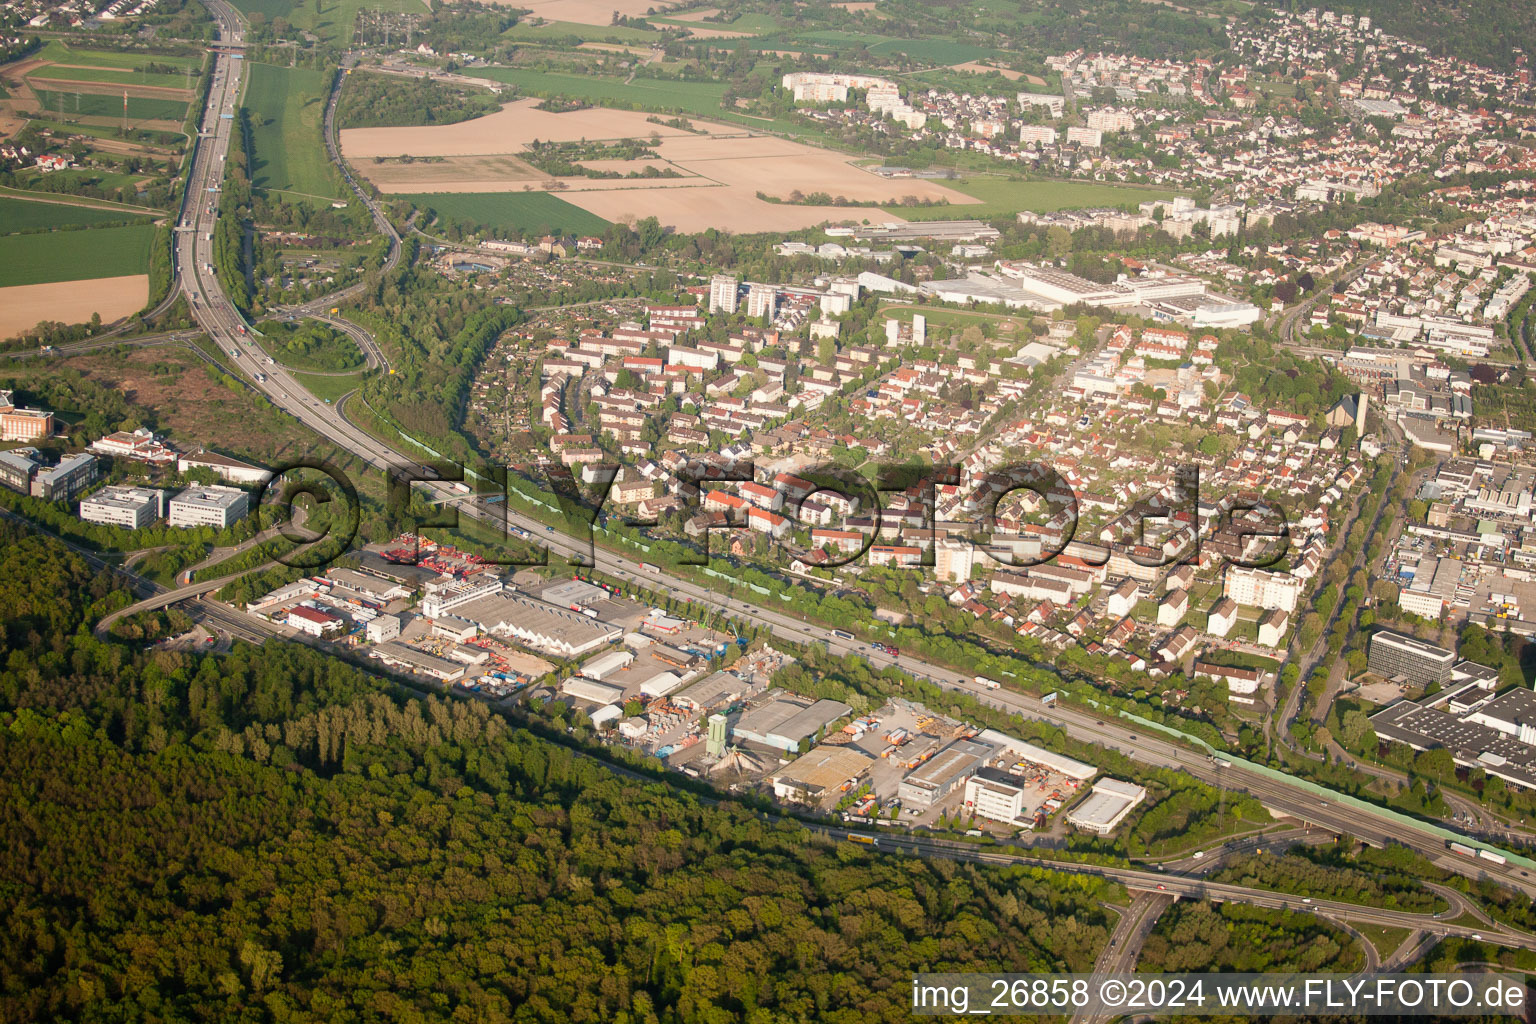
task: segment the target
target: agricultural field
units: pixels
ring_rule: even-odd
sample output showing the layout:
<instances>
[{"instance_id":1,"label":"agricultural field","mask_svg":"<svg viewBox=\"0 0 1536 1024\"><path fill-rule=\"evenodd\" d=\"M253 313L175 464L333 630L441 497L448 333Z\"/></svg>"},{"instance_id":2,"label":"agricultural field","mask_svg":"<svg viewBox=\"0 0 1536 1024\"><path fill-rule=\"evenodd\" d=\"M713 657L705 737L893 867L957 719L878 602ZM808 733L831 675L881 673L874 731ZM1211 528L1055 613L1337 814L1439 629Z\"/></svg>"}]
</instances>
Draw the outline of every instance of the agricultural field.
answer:
<instances>
[{"instance_id":1,"label":"agricultural field","mask_svg":"<svg viewBox=\"0 0 1536 1024\"><path fill-rule=\"evenodd\" d=\"M0 235L64 227L76 227L133 221L148 222L146 213L136 213L129 210L115 210L96 207L9 197L0 194Z\"/></svg>"},{"instance_id":2,"label":"agricultural field","mask_svg":"<svg viewBox=\"0 0 1536 1024\"><path fill-rule=\"evenodd\" d=\"M0 287L84 280L147 273L150 248L155 229L148 224L126 226L0 236Z\"/></svg>"},{"instance_id":3,"label":"agricultural field","mask_svg":"<svg viewBox=\"0 0 1536 1024\"><path fill-rule=\"evenodd\" d=\"M562 233L574 235L603 234L609 222L558 197L545 192L476 194L406 194L399 197L420 208L430 208L443 217L496 229L506 229L508 233Z\"/></svg>"},{"instance_id":4,"label":"agricultural field","mask_svg":"<svg viewBox=\"0 0 1536 1024\"><path fill-rule=\"evenodd\" d=\"M41 110L53 114L67 116L72 115L105 118L122 118L125 113L125 104L122 94L111 90L97 93L80 90L61 90L49 88L33 89ZM126 116L130 122L146 121L181 122L187 117L188 103L184 100L130 95L126 101Z\"/></svg>"},{"instance_id":5,"label":"agricultural field","mask_svg":"<svg viewBox=\"0 0 1536 1024\"><path fill-rule=\"evenodd\" d=\"M0 287L0 340L8 339L31 329L44 320L80 324L88 321L97 313L105 324L142 309L148 301L149 279L144 273L117 277L90 279L88 286L76 281Z\"/></svg>"},{"instance_id":6,"label":"agricultural field","mask_svg":"<svg viewBox=\"0 0 1536 1024\"><path fill-rule=\"evenodd\" d=\"M641 112L592 108L560 114L537 110L533 100L519 100L486 117L447 126L347 130L342 133L343 151L383 191L398 193L551 191L552 182L565 200L607 221L654 215L681 232L720 227L741 231L793 230L860 213L844 208L801 206L766 201L757 194L785 199L796 189L869 202L896 203L910 195L922 200L944 200L962 209L982 202L932 181L884 179L854 165L844 155L778 137L753 134L731 126L696 123L694 133L650 123ZM487 161L515 159L533 141L606 140L653 137L656 157L633 162L671 166L680 176L654 179L555 177L508 168L508 177L497 177L487 166ZM408 165L390 162L408 154L414 162ZM406 186L420 168L417 187Z\"/></svg>"},{"instance_id":7,"label":"agricultural field","mask_svg":"<svg viewBox=\"0 0 1536 1024\"><path fill-rule=\"evenodd\" d=\"M948 186L975 199L978 205L918 208L893 207L884 211L909 220L949 219L958 217L984 219L1007 216L1023 211L1046 212L1072 208L1133 206L1147 200L1167 198L1174 194L1162 189L1112 185L1090 182L1048 181L1029 181L977 176L944 183Z\"/></svg>"},{"instance_id":8,"label":"agricultural field","mask_svg":"<svg viewBox=\"0 0 1536 1024\"><path fill-rule=\"evenodd\" d=\"M497 4L531 11L532 15L551 21L563 21L588 26L609 26L615 13L627 17L643 17L649 9L661 11L672 5L662 0L493 0Z\"/></svg>"},{"instance_id":9,"label":"agricultural field","mask_svg":"<svg viewBox=\"0 0 1536 1024\"><path fill-rule=\"evenodd\" d=\"M327 201L341 196L341 187L326 155L321 131L325 98L330 83L327 74L317 69L280 67L251 61L245 103L251 119L253 156L252 179L253 186Z\"/></svg>"}]
</instances>

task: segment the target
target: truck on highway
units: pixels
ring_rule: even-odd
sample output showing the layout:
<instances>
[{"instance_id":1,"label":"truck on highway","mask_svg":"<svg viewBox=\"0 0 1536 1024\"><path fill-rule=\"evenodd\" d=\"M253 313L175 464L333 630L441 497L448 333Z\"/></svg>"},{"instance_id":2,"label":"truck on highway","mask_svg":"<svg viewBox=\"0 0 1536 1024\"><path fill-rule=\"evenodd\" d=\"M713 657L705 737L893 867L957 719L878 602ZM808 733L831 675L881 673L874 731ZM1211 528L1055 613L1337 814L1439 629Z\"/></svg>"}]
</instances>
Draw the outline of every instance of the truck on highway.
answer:
<instances>
[{"instance_id":1,"label":"truck on highway","mask_svg":"<svg viewBox=\"0 0 1536 1024\"><path fill-rule=\"evenodd\" d=\"M1480 849L1477 854L1478 858L1500 865L1507 865L1507 859L1504 855L1485 849Z\"/></svg>"},{"instance_id":2,"label":"truck on highway","mask_svg":"<svg viewBox=\"0 0 1536 1024\"><path fill-rule=\"evenodd\" d=\"M1448 843L1448 847L1452 852L1465 857L1471 858L1476 856L1476 849L1461 843L1452 841Z\"/></svg>"},{"instance_id":3,"label":"truck on highway","mask_svg":"<svg viewBox=\"0 0 1536 1024\"><path fill-rule=\"evenodd\" d=\"M855 640L854 635L850 632L843 630L832 630L831 634L836 637L847 641L851 641Z\"/></svg>"},{"instance_id":4,"label":"truck on highway","mask_svg":"<svg viewBox=\"0 0 1536 1024\"><path fill-rule=\"evenodd\" d=\"M983 676L975 676L974 680L976 684L981 685L988 689L998 690L1001 684L997 681Z\"/></svg>"}]
</instances>

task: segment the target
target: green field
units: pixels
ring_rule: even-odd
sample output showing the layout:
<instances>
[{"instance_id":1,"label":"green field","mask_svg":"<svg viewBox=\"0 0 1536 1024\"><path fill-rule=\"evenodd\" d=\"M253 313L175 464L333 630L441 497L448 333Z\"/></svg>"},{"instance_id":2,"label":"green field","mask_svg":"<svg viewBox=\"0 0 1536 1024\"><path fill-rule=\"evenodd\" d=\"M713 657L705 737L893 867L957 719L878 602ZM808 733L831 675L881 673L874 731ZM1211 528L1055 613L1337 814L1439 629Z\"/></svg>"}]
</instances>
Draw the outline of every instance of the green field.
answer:
<instances>
[{"instance_id":1,"label":"green field","mask_svg":"<svg viewBox=\"0 0 1536 1024\"><path fill-rule=\"evenodd\" d=\"M64 67L48 64L27 77L31 79L75 81L133 86L138 85L172 88L189 88L197 83L197 73L193 73L190 79L183 73L152 73L122 69Z\"/></svg>"},{"instance_id":2,"label":"green field","mask_svg":"<svg viewBox=\"0 0 1536 1024\"><path fill-rule=\"evenodd\" d=\"M428 7L420 0L320 0L318 5L312 0L233 0L233 6L248 16L258 13L270 20L281 17L290 22L294 28L313 32L327 42L346 44L352 40L357 14L361 10L423 14L428 13Z\"/></svg>"},{"instance_id":3,"label":"green field","mask_svg":"<svg viewBox=\"0 0 1536 1024\"><path fill-rule=\"evenodd\" d=\"M35 56L53 62L102 68L136 70L150 64L168 65L181 70L189 67L195 70L201 67L204 59L201 53L182 56L108 51L74 48L59 40L51 40Z\"/></svg>"},{"instance_id":4,"label":"green field","mask_svg":"<svg viewBox=\"0 0 1536 1024\"><path fill-rule=\"evenodd\" d=\"M39 89L35 91L44 111L49 114L76 115L102 117L121 117L124 113L124 101L121 96L83 93ZM185 101L136 97L128 97L126 105L127 117L131 120L156 120L180 122L186 118L188 105Z\"/></svg>"},{"instance_id":5,"label":"green field","mask_svg":"<svg viewBox=\"0 0 1536 1024\"><path fill-rule=\"evenodd\" d=\"M321 130L325 97L329 82L327 74L317 69L281 67L248 61L250 74L245 99L252 126L252 182L255 187L329 199L341 196L340 186L326 153Z\"/></svg>"},{"instance_id":6,"label":"green field","mask_svg":"<svg viewBox=\"0 0 1536 1024\"><path fill-rule=\"evenodd\" d=\"M528 95L559 94L619 108L650 109L678 111L705 116L722 117L721 100L726 88L724 84L708 82L674 82L638 77L627 86L622 79L543 72L532 70L495 67L470 70L466 69L465 74L514 85Z\"/></svg>"},{"instance_id":7,"label":"green field","mask_svg":"<svg viewBox=\"0 0 1536 1024\"><path fill-rule=\"evenodd\" d=\"M0 237L0 287L37 284L147 273L154 226L145 225L41 233Z\"/></svg>"},{"instance_id":8,"label":"green field","mask_svg":"<svg viewBox=\"0 0 1536 1024\"><path fill-rule=\"evenodd\" d=\"M667 17L663 16L646 18L649 23L689 28L712 29L728 31L759 34L777 31L780 27L780 23L769 15L758 13L744 13L734 21L727 23Z\"/></svg>"},{"instance_id":9,"label":"green field","mask_svg":"<svg viewBox=\"0 0 1536 1024\"><path fill-rule=\"evenodd\" d=\"M139 219L132 212L95 209L87 207L11 198L0 196L0 235L45 228L90 225Z\"/></svg>"},{"instance_id":10,"label":"green field","mask_svg":"<svg viewBox=\"0 0 1536 1024\"><path fill-rule=\"evenodd\" d=\"M660 32L623 26L595 26L555 21L536 26L519 23L503 33L502 39L541 42L559 41L573 36L585 41L636 43L647 45L660 40Z\"/></svg>"},{"instance_id":11,"label":"green field","mask_svg":"<svg viewBox=\"0 0 1536 1024\"><path fill-rule=\"evenodd\" d=\"M891 207L885 210L909 220L988 219L1010 215L1026 210L1042 212L1076 208L1133 206L1147 200L1167 198L1174 194L1167 190L1130 186L1124 187L1091 182L1053 181L1027 181L998 178L971 178L939 183L982 200L980 204L954 204L946 206L909 208Z\"/></svg>"},{"instance_id":12,"label":"green field","mask_svg":"<svg viewBox=\"0 0 1536 1024\"><path fill-rule=\"evenodd\" d=\"M454 194L413 194L394 197L434 211L445 217L509 232L524 232L581 234L601 234L609 227L609 222L545 191L528 193Z\"/></svg>"}]
</instances>

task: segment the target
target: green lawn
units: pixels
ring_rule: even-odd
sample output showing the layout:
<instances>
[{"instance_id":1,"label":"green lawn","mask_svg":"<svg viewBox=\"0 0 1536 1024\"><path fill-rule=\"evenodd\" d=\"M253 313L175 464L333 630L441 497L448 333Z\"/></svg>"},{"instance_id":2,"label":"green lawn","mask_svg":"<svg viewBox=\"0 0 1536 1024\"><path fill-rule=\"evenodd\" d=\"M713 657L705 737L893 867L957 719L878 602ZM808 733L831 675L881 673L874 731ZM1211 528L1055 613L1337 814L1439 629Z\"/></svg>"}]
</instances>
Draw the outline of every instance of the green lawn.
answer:
<instances>
[{"instance_id":1,"label":"green lawn","mask_svg":"<svg viewBox=\"0 0 1536 1024\"><path fill-rule=\"evenodd\" d=\"M200 53L178 56L132 52L121 52L74 48L59 40L50 40L36 56L52 62L102 68L136 70L151 64L167 65L180 69L190 67L195 70L202 66L204 56Z\"/></svg>"},{"instance_id":2,"label":"green lawn","mask_svg":"<svg viewBox=\"0 0 1536 1024\"><path fill-rule=\"evenodd\" d=\"M456 194L416 194L394 197L408 201L419 207L432 209L442 216L512 233L521 232L584 234L602 234L609 225L607 221L547 192Z\"/></svg>"},{"instance_id":3,"label":"green lawn","mask_svg":"<svg viewBox=\"0 0 1536 1024\"><path fill-rule=\"evenodd\" d=\"M56 65L46 65L29 75L28 79L60 80L133 86L137 85L174 88L190 88L196 84L198 75L194 72L190 78L185 73L148 73L141 71L122 69L61 67Z\"/></svg>"},{"instance_id":4,"label":"green lawn","mask_svg":"<svg viewBox=\"0 0 1536 1024\"><path fill-rule=\"evenodd\" d=\"M360 386L362 379L362 373L338 375L315 374L293 371L292 376L309 391L322 401L328 399L333 403Z\"/></svg>"},{"instance_id":5,"label":"green lawn","mask_svg":"<svg viewBox=\"0 0 1536 1024\"><path fill-rule=\"evenodd\" d=\"M253 164L252 183L256 187L330 199L341 196L340 185L328 159L321 132L324 104L329 81L327 74L317 69L281 67L248 61L250 74L245 99L252 126Z\"/></svg>"},{"instance_id":6,"label":"green lawn","mask_svg":"<svg viewBox=\"0 0 1536 1024\"><path fill-rule=\"evenodd\" d=\"M0 287L37 284L147 273L154 226L142 225L17 235L0 238Z\"/></svg>"},{"instance_id":7,"label":"green lawn","mask_svg":"<svg viewBox=\"0 0 1536 1024\"><path fill-rule=\"evenodd\" d=\"M1041 212L1087 207L1134 205L1150 199L1166 198L1174 194L1168 190L1130 186L1126 187L1090 182L1056 181L1028 181L999 178L963 178L953 182L943 181L939 183L982 200L979 204L952 204L947 206L910 208L890 207L886 211L911 220L958 219L987 219L1005 216L1026 210Z\"/></svg>"},{"instance_id":8,"label":"green lawn","mask_svg":"<svg viewBox=\"0 0 1536 1024\"><path fill-rule=\"evenodd\" d=\"M9 234L36 229L66 226L90 225L129 220L145 219L128 211L112 211L93 208L11 198L0 196L0 234Z\"/></svg>"},{"instance_id":9,"label":"green lawn","mask_svg":"<svg viewBox=\"0 0 1536 1024\"><path fill-rule=\"evenodd\" d=\"M49 114L75 115L103 117L122 117L125 107L122 96L37 89L36 94L43 110ZM157 120L179 122L186 118L188 105L185 101L136 97L129 97L126 102L126 113L129 120Z\"/></svg>"}]
</instances>

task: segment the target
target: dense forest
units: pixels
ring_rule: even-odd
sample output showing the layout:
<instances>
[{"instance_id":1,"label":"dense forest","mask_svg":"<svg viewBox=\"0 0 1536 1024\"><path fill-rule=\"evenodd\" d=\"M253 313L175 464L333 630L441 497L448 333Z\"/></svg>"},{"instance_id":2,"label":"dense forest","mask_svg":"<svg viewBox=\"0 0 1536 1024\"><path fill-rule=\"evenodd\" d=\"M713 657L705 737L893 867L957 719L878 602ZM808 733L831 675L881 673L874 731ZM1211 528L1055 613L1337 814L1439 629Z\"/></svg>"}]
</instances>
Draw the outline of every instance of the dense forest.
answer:
<instances>
[{"instance_id":1,"label":"dense forest","mask_svg":"<svg viewBox=\"0 0 1536 1024\"><path fill-rule=\"evenodd\" d=\"M502 101L490 91L452 87L441 82L376 73L354 72L349 75L337 107L337 124L341 128L441 125L454 124L499 110Z\"/></svg>"},{"instance_id":2,"label":"dense forest","mask_svg":"<svg viewBox=\"0 0 1536 1024\"><path fill-rule=\"evenodd\" d=\"M345 334L325 324L314 321L291 323L275 321L265 325L264 334L272 341L275 358L285 366L302 370L316 370L324 372L339 372L357 369L363 365L364 358L355 341Z\"/></svg>"},{"instance_id":3,"label":"dense forest","mask_svg":"<svg viewBox=\"0 0 1536 1024\"><path fill-rule=\"evenodd\" d=\"M418 697L300 645L241 646L228 656L153 652L92 638L87 623L128 598L59 545L2 522L6 660L0 679L0 1020L240 1020L861 1021L906 1019L909 977L916 970L1086 970L1107 939L1102 882L1035 869L1000 870L891 857L815 842L798 825L773 823L733 804L712 808L660 784L629 781L584 756L517 730L478 703Z\"/></svg>"}]
</instances>

